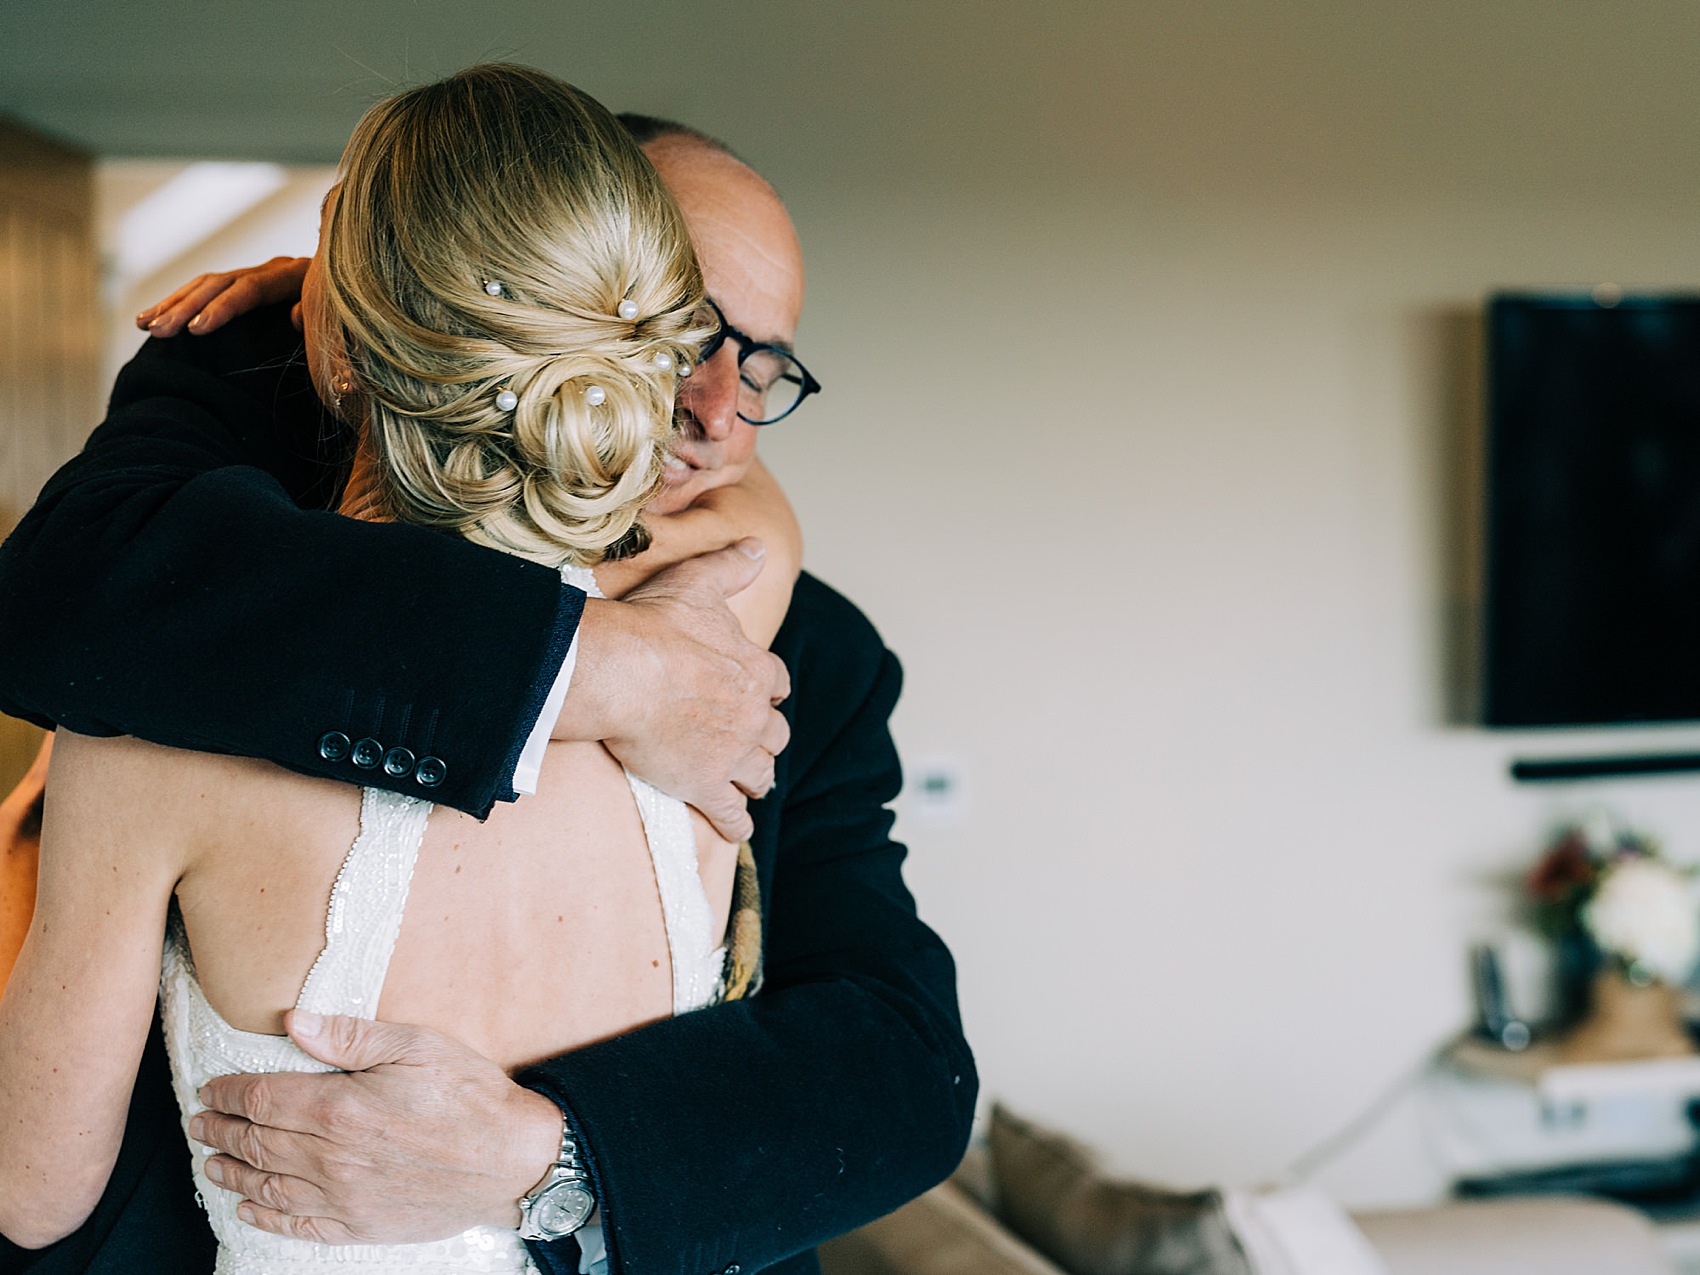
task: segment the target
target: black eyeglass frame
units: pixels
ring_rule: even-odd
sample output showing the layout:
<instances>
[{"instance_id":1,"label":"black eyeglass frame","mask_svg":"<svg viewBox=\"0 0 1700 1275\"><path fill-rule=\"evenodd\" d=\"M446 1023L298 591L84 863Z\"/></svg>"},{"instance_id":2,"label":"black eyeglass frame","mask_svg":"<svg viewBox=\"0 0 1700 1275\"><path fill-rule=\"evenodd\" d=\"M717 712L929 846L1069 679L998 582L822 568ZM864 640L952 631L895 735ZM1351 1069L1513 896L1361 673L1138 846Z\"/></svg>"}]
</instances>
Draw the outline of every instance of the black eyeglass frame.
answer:
<instances>
[{"instance_id":1,"label":"black eyeglass frame","mask_svg":"<svg viewBox=\"0 0 1700 1275\"><path fill-rule=\"evenodd\" d=\"M729 338L737 346L739 369L752 356L761 351L771 351L793 362L802 374L802 387L795 402L779 415L767 420L753 420L738 411L738 418L754 426L761 427L779 422L794 412L810 395L821 392L822 386L790 349L772 343L757 341L729 322L715 301L705 297L705 302L714 314L719 326L718 330L699 350L696 361L699 366L715 356Z\"/></svg>"}]
</instances>

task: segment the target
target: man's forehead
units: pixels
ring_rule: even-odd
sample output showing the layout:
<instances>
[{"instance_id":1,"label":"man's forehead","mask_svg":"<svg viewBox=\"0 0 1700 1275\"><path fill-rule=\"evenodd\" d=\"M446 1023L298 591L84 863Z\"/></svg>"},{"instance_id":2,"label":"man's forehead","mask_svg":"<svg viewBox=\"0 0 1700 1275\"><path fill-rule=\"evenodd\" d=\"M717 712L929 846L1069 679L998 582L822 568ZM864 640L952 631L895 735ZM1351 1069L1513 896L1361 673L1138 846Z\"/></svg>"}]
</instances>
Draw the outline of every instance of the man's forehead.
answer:
<instances>
[{"instance_id":1,"label":"man's forehead","mask_svg":"<svg viewBox=\"0 0 1700 1275\"><path fill-rule=\"evenodd\" d=\"M766 181L741 161L698 139L671 134L650 142L644 148L678 202L696 246L708 288L728 312L728 319L762 339L787 339L793 334L803 296L803 265L795 231L781 202Z\"/></svg>"}]
</instances>

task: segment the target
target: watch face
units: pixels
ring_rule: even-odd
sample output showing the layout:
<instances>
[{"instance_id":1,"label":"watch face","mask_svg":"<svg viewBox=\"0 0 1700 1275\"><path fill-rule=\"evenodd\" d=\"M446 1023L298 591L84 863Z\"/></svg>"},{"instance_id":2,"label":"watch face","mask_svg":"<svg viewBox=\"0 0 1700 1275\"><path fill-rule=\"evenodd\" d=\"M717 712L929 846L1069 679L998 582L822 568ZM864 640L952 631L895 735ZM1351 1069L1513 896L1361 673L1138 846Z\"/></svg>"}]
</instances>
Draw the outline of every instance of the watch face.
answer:
<instances>
[{"instance_id":1,"label":"watch face","mask_svg":"<svg viewBox=\"0 0 1700 1275\"><path fill-rule=\"evenodd\" d=\"M533 1216L539 1228L556 1237L567 1235L579 1229L589 1217L595 1206L594 1197L582 1183L567 1182L557 1184L545 1190L534 1205Z\"/></svg>"}]
</instances>

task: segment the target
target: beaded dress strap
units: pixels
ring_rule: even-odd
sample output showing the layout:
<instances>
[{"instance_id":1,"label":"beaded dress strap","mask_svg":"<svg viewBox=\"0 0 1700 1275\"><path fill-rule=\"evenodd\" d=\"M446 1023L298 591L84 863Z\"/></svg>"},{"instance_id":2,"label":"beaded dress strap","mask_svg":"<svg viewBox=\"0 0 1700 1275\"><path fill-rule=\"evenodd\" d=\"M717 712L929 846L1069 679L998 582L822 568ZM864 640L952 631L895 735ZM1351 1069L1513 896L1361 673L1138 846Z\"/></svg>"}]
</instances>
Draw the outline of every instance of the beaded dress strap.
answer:
<instances>
[{"instance_id":1,"label":"beaded dress strap","mask_svg":"<svg viewBox=\"0 0 1700 1275\"><path fill-rule=\"evenodd\" d=\"M333 883L325 924L325 943L303 983L295 1008L318 1013L374 1018L404 914L418 853L433 804L420 799L373 788L363 789L359 834L350 848Z\"/></svg>"},{"instance_id":2,"label":"beaded dress strap","mask_svg":"<svg viewBox=\"0 0 1700 1275\"><path fill-rule=\"evenodd\" d=\"M717 998L721 990L726 950L715 946L710 908L699 876L695 836L686 806L627 771L627 777L641 820L656 877L671 963L675 1015L700 1008ZM603 597L592 570L566 563L561 569L562 580L595 598Z\"/></svg>"}]
</instances>

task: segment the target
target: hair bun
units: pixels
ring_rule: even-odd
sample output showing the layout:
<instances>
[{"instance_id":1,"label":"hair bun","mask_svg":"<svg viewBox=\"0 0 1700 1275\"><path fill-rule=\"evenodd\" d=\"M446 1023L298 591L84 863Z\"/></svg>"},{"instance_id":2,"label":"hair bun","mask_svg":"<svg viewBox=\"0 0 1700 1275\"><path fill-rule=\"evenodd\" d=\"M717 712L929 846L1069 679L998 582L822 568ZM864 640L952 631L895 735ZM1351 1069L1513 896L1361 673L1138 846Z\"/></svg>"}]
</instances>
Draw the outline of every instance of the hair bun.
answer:
<instances>
[{"instance_id":1,"label":"hair bun","mask_svg":"<svg viewBox=\"0 0 1700 1275\"><path fill-rule=\"evenodd\" d=\"M658 491L681 363L710 333L696 320L704 291L678 208L633 140L601 106L572 87L524 67L481 67L380 103L362 120L345 154L324 252L324 309L361 385L383 502L397 519L453 529L472 540L543 562L594 563L614 545L629 545L641 509Z\"/></svg>"}]
</instances>

